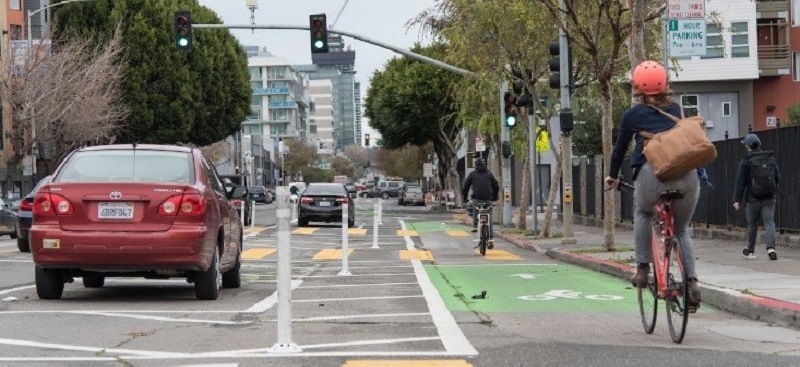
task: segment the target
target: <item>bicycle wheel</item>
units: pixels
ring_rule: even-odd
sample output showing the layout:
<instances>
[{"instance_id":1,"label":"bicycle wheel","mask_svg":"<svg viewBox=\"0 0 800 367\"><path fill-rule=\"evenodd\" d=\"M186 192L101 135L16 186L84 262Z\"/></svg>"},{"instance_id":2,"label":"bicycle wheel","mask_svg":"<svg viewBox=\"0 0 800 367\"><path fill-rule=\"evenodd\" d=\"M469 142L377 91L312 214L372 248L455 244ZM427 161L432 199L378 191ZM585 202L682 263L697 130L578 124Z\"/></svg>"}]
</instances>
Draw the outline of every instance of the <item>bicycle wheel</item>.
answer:
<instances>
[{"instance_id":1,"label":"bicycle wheel","mask_svg":"<svg viewBox=\"0 0 800 367\"><path fill-rule=\"evenodd\" d=\"M667 276L667 287L666 310L668 325L673 342L677 343L681 343L684 337L688 320L688 303L689 299L686 270L683 265L682 254L679 249L677 239L672 238L672 244L667 252L669 264L669 268Z\"/></svg>"},{"instance_id":2,"label":"bicycle wheel","mask_svg":"<svg viewBox=\"0 0 800 367\"><path fill-rule=\"evenodd\" d=\"M654 330L657 317L658 302L656 274L654 264L651 263L651 270L648 285L644 288L637 287L637 296L641 318L642 324L646 333L648 334L652 334Z\"/></svg>"},{"instance_id":3,"label":"bicycle wheel","mask_svg":"<svg viewBox=\"0 0 800 367\"><path fill-rule=\"evenodd\" d=\"M486 252L489 235L488 232L488 225L482 225L481 227L480 234L479 249L481 256L485 256Z\"/></svg>"}]
</instances>

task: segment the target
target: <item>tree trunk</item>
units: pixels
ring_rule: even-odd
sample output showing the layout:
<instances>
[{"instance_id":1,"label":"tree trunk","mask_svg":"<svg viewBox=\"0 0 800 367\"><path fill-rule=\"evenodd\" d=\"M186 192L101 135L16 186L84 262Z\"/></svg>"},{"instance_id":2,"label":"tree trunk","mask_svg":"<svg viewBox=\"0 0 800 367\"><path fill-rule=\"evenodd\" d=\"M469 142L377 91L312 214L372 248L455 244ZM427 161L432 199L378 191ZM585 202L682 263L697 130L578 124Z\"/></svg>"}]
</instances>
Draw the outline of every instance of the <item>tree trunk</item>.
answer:
<instances>
[{"instance_id":1,"label":"tree trunk","mask_svg":"<svg viewBox=\"0 0 800 367\"><path fill-rule=\"evenodd\" d=\"M522 193L518 208L518 218L517 228L523 230L527 230L527 215L529 207L530 196L530 184L529 179L530 171L528 162L530 158L527 153L528 149L526 151L523 161L522 183L521 187ZM528 142L533 142L534 140L529 138Z\"/></svg>"},{"instance_id":2,"label":"tree trunk","mask_svg":"<svg viewBox=\"0 0 800 367\"><path fill-rule=\"evenodd\" d=\"M611 81L607 79L599 80L600 85L602 122L602 147L605 160L610 163L604 165L604 177L610 176L610 167L612 147L612 129L614 125L612 114L613 106ZM615 251L614 239L615 211L615 190L606 190L604 197L604 216L603 220L604 226L604 245L608 251Z\"/></svg>"}]
</instances>

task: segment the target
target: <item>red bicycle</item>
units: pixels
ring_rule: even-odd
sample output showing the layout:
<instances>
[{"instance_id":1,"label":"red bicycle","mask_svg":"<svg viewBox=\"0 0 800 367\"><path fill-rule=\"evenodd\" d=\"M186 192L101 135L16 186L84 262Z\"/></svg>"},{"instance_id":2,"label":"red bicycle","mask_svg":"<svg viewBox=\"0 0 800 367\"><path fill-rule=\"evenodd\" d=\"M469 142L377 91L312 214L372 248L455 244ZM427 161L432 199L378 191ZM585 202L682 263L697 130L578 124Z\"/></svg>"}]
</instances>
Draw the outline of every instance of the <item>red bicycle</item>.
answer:
<instances>
[{"instance_id":1,"label":"red bicycle","mask_svg":"<svg viewBox=\"0 0 800 367\"><path fill-rule=\"evenodd\" d=\"M655 213L652 224L652 248L653 260L650 267L651 271L646 288L637 286L637 295L641 319L645 332L649 334L653 333L657 316L658 300L665 300L667 320L672 340L676 343L681 343L684 337L688 320L688 314L696 311L696 305L690 302L687 273L683 263L683 259L678 238L675 236L672 206L672 201L684 198L684 192L680 190L667 190L659 194L659 200L654 207ZM633 192L634 186L628 183L620 181L620 188L624 188L628 191Z\"/></svg>"}]
</instances>

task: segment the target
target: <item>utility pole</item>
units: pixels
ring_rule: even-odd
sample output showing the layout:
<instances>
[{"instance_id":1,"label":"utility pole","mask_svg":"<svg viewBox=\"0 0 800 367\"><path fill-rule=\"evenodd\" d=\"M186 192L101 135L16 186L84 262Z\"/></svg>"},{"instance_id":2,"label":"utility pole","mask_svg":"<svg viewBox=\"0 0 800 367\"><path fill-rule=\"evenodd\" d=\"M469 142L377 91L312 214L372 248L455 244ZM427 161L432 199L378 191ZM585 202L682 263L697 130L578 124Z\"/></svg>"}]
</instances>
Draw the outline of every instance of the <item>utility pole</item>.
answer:
<instances>
[{"instance_id":1,"label":"utility pole","mask_svg":"<svg viewBox=\"0 0 800 367\"><path fill-rule=\"evenodd\" d=\"M562 201L563 231L562 244L573 244L578 243L574 237L573 225L572 160L572 145L571 132L574 122L574 118L571 110L570 93L572 88L570 84L571 68L571 61L568 38L564 29L560 27L559 32L559 45L562 55L560 58L560 84L561 88L560 99L561 104L560 121L562 133L562 170L563 190ZM564 0L560 0L560 7L563 9L565 5Z\"/></svg>"},{"instance_id":2,"label":"utility pole","mask_svg":"<svg viewBox=\"0 0 800 367\"><path fill-rule=\"evenodd\" d=\"M529 181L531 204L531 210L534 234L538 232L538 218L536 198L536 181L537 169L535 156L536 152L537 130L537 119L532 108L528 112L528 134L529 138L528 145L529 169Z\"/></svg>"},{"instance_id":3,"label":"utility pole","mask_svg":"<svg viewBox=\"0 0 800 367\"><path fill-rule=\"evenodd\" d=\"M508 227L512 226L512 214L511 191L511 168L510 157L503 156L501 162L502 188L501 186L503 204L502 209L502 225ZM505 118L505 111L504 107L505 99L505 93L508 92L508 83L504 81L501 85L499 94L501 136L500 137L501 142L510 142L510 133L509 129L506 125Z\"/></svg>"}]
</instances>

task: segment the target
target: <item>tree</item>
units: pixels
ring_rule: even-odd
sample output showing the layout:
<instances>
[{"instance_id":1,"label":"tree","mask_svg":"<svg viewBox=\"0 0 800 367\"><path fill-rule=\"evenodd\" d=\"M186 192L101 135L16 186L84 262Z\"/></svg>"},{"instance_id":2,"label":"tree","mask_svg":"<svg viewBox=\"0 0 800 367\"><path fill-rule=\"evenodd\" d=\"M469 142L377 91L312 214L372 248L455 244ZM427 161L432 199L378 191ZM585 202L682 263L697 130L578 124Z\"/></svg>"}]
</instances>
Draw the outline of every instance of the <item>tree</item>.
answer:
<instances>
[{"instance_id":1,"label":"tree","mask_svg":"<svg viewBox=\"0 0 800 367\"><path fill-rule=\"evenodd\" d=\"M352 181L355 179L363 176L363 168L360 167L352 162L351 160L344 156L335 156L331 158L331 164L333 172L337 175L344 175L348 176L349 180Z\"/></svg>"},{"instance_id":2,"label":"tree","mask_svg":"<svg viewBox=\"0 0 800 367\"><path fill-rule=\"evenodd\" d=\"M0 95L3 101L8 102L13 110L10 131L11 152L6 161L9 168L6 180L10 182L24 156L32 152L32 143L36 141L40 157L44 159L46 167L56 164L67 154L80 146L113 141L120 123L128 114L128 110L121 102L122 91L119 86L123 76L124 61L119 32L115 32L107 39L94 43L86 38L74 36L53 44L37 43L30 52L11 52L3 54L0 75Z\"/></svg>"},{"instance_id":3,"label":"tree","mask_svg":"<svg viewBox=\"0 0 800 367\"><path fill-rule=\"evenodd\" d=\"M63 39L71 28L83 36L101 39L112 32L116 24L122 24L122 42L126 47L126 56L129 62L123 83L125 102L133 113L125 120L117 142L162 143L187 142L202 146L221 140L237 131L250 111L251 90L245 52L228 30L193 29L193 51L184 54L176 49L173 32L173 12L179 10L191 10L193 23L222 23L214 12L198 4L197 0L97 0L87 3L66 5L55 8L55 39Z\"/></svg>"},{"instance_id":4,"label":"tree","mask_svg":"<svg viewBox=\"0 0 800 367\"><path fill-rule=\"evenodd\" d=\"M451 72L405 57L400 58L396 57L389 61L383 71L377 71L371 78L365 105L366 111L365 115L370 119L371 126L381 132L383 147L389 149L401 148L407 144L421 146L431 142L435 153L444 166L446 174L446 187L456 189L460 187L456 170L458 139L462 124L456 113L455 101L451 89L461 77ZM413 48L414 52L441 59L447 50L443 43L422 48L418 45ZM457 196L457 204L460 205L461 198Z\"/></svg>"},{"instance_id":5,"label":"tree","mask_svg":"<svg viewBox=\"0 0 800 367\"><path fill-rule=\"evenodd\" d=\"M280 155L277 162L279 166L283 165L283 168L286 172L286 176L298 177L302 174L306 179L305 174L310 170L308 169L317 159L317 154L315 146L301 142L295 139L284 139L283 142L288 148L289 154L288 158L284 160L283 155Z\"/></svg>"},{"instance_id":6,"label":"tree","mask_svg":"<svg viewBox=\"0 0 800 367\"><path fill-rule=\"evenodd\" d=\"M363 169L369 167L369 154L367 149L359 145L355 144L351 144L344 148L344 154L355 166Z\"/></svg>"},{"instance_id":7,"label":"tree","mask_svg":"<svg viewBox=\"0 0 800 367\"><path fill-rule=\"evenodd\" d=\"M379 149L376 155L376 160L375 165L379 171L383 171L385 175L390 176L401 177L405 180L410 181L419 181L422 177L422 162L427 161L431 150L426 148L411 145L407 145L400 149Z\"/></svg>"},{"instance_id":8,"label":"tree","mask_svg":"<svg viewBox=\"0 0 800 367\"><path fill-rule=\"evenodd\" d=\"M203 153L205 157L209 159L214 166L218 166L227 163L231 163L235 161L236 152L232 144L227 140L222 140L212 144L199 148Z\"/></svg>"}]
</instances>

